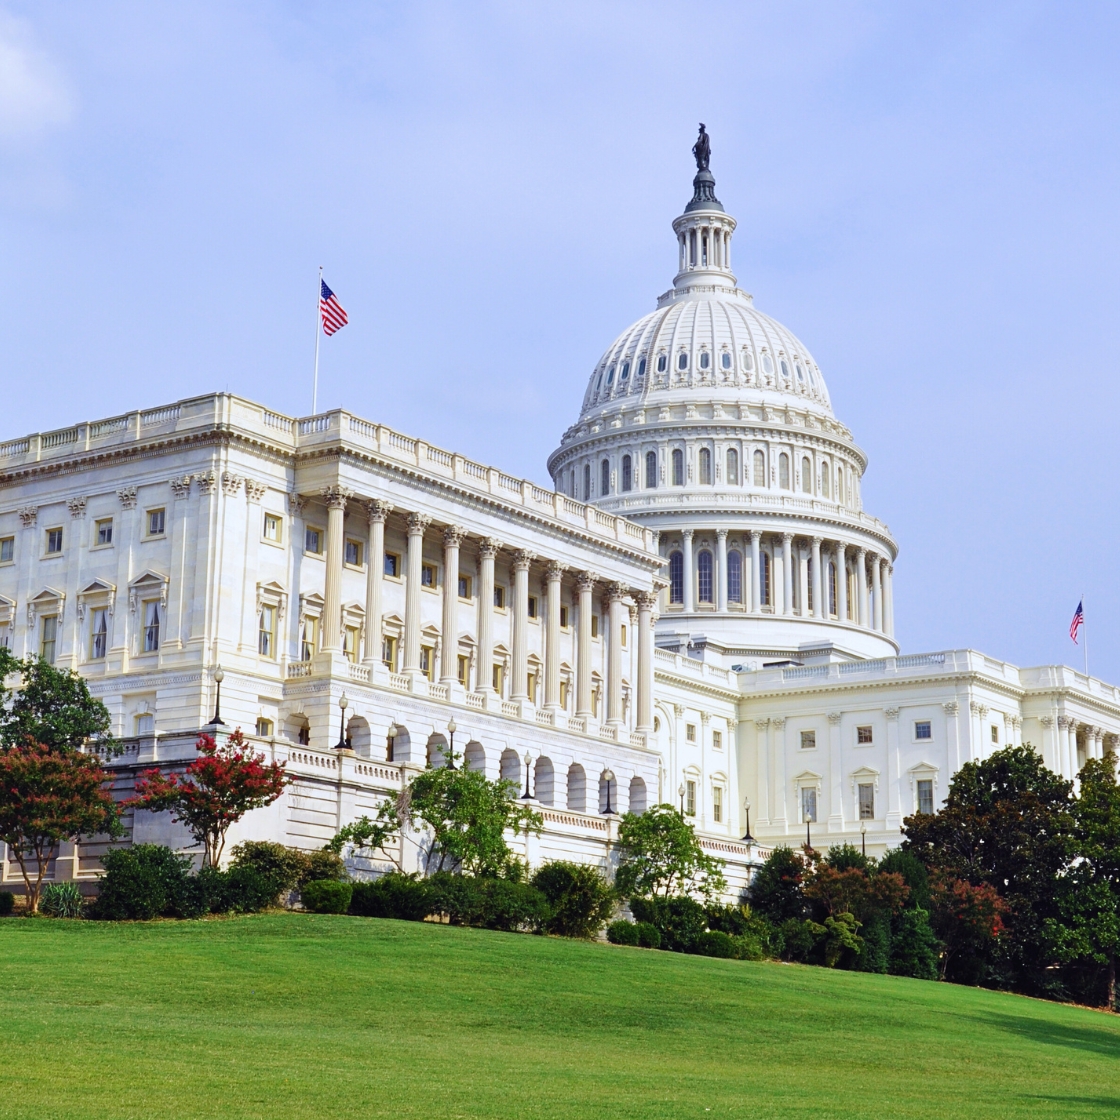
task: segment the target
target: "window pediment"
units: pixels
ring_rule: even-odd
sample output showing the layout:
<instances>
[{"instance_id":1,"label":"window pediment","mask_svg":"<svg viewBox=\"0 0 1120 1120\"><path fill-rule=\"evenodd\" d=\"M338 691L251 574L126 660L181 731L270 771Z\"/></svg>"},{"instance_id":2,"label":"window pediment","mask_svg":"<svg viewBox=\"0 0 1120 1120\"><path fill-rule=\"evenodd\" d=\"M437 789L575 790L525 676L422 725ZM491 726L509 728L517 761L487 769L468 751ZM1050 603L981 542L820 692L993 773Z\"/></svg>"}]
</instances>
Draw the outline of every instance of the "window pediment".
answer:
<instances>
[{"instance_id":1,"label":"window pediment","mask_svg":"<svg viewBox=\"0 0 1120 1120\"><path fill-rule=\"evenodd\" d=\"M258 615L265 604L277 608L277 620L282 621L286 612L287 601L288 597L287 592L280 584L274 581L264 583L258 583L256 587L256 608Z\"/></svg>"},{"instance_id":2,"label":"window pediment","mask_svg":"<svg viewBox=\"0 0 1120 1120\"><path fill-rule=\"evenodd\" d=\"M41 613L55 612L61 621L64 610L66 593L50 587L46 587L36 595L30 599L27 606L29 627L34 627L37 616Z\"/></svg>"},{"instance_id":3,"label":"window pediment","mask_svg":"<svg viewBox=\"0 0 1120 1120\"><path fill-rule=\"evenodd\" d=\"M879 781L880 773L877 769L867 766L863 766L850 774L853 795L860 784L872 784L876 793L879 791Z\"/></svg>"},{"instance_id":4,"label":"window pediment","mask_svg":"<svg viewBox=\"0 0 1120 1120\"><path fill-rule=\"evenodd\" d=\"M80 621L84 622L87 606L106 607L110 616L113 614L116 594L116 585L100 579L95 579L80 590L77 596L77 614Z\"/></svg>"},{"instance_id":5,"label":"window pediment","mask_svg":"<svg viewBox=\"0 0 1120 1120\"><path fill-rule=\"evenodd\" d=\"M161 607L166 609L168 589L168 576L148 570L130 582L129 587L129 608L131 612L135 612L139 602L146 598L158 597Z\"/></svg>"}]
</instances>

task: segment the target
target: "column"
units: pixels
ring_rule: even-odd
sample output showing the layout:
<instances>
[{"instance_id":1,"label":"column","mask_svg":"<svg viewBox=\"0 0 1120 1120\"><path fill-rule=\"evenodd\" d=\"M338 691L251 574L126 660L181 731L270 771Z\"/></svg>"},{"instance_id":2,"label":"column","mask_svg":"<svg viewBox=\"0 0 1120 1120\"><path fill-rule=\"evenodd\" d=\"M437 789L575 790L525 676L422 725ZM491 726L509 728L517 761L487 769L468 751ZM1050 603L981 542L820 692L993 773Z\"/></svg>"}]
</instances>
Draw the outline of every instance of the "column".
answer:
<instances>
[{"instance_id":1,"label":"column","mask_svg":"<svg viewBox=\"0 0 1120 1120\"><path fill-rule=\"evenodd\" d=\"M888 832L900 827L902 819L901 804L901 784L899 742L899 708L891 707L884 710L887 722L887 812L885 822Z\"/></svg>"},{"instance_id":2,"label":"column","mask_svg":"<svg viewBox=\"0 0 1120 1120\"><path fill-rule=\"evenodd\" d=\"M638 610L637 635L637 645L638 660L636 730L649 734L653 728L652 706L654 677L653 666L653 612L657 599L656 592L640 592L635 595Z\"/></svg>"},{"instance_id":3,"label":"column","mask_svg":"<svg viewBox=\"0 0 1120 1120\"><path fill-rule=\"evenodd\" d=\"M627 592L626 586L621 583L610 583L608 590L608 615L609 627L608 650L607 707L607 724L621 727L623 720L622 677L622 628L625 611L623 600Z\"/></svg>"},{"instance_id":4,"label":"column","mask_svg":"<svg viewBox=\"0 0 1120 1120\"><path fill-rule=\"evenodd\" d=\"M493 654L492 615L494 603L494 579L495 557L499 544L492 538L485 538L479 544L479 591L477 636L478 644L476 678L475 687L477 692L493 692Z\"/></svg>"},{"instance_id":5,"label":"column","mask_svg":"<svg viewBox=\"0 0 1120 1120\"><path fill-rule=\"evenodd\" d=\"M727 576L727 530L722 528L717 530L717 592L716 599L718 612L727 612L728 597Z\"/></svg>"},{"instance_id":6,"label":"column","mask_svg":"<svg viewBox=\"0 0 1120 1120\"><path fill-rule=\"evenodd\" d=\"M576 585L578 593L577 675L576 716L589 719L593 716L592 699L592 637L591 633L592 597L595 584L594 573L584 572L577 577Z\"/></svg>"},{"instance_id":7,"label":"column","mask_svg":"<svg viewBox=\"0 0 1120 1120\"><path fill-rule=\"evenodd\" d=\"M771 806L771 823L786 831L788 818L787 811L786 768L785 717L772 717L771 724L772 733L770 738L771 756L773 763L771 770L772 783ZM800 817L800 807L795 805L795 821Z\"/></svg>"},{"instance_id":8,"label":"column","mask_svg":"<svg viewBox=\"0 0 1120 1120\"><path fill-rule=\"evenodd\" d=\"M884 589L885 623L887 635L893 638L895 633L894 624L893 601L893 565L884 562Z\"/></svg>"},{"instance_id":9,"label":"column","mask_svg":"<svg viewBox=\"0 0 1120 1120\"><path fill-rule=\"evenodd\" d=\"M511 700L520 701L528 700L527 661L528 594L528 574L533 554L525 550L519 550L514 554L513 569L514 576L513 599L512 665Z\"/></svg>"},{"instance_id":10,"label":"column","mask_svg":"<svg viewBox=\"0 0 1120 1120\"><path fill-rule=\"evenodd\" d=\"M783 613L788 616L793 614L793 579L792 534L786 533L782 535L783 575Z\"/></svg>"},{"instance_id":11,"label":"column","mask_svg":"<svg viewBox=\"0 0 1120 1120\"><path fill-rule=\"evenodd\" d=\"M465 536L465 530L457 526L448 526L443 532L444 554L444 585L443 589L440 681L444 684L456 684L458 680L457 666L458 648L457 621L458 605L459 559L460 546Z\"/></svg>"},{"instance_id":12,"label":"column","mask_svg":"<svg viewBox=\"0 0 1120 1120\"><path fill-rule=\"evenodd\" d=\"M839 541L836 545L835 560L836 568L837 602L838 621L846 622L848 613L847 602L847 589L846 546L845 542Z\"/></svg>"},{"instance_id":13,"label":"column","mask_svg":"<svg viewBox=\"0 0 1120 1120\"><path fill-rule=\"evenodd\" d=\"M857 561L856 567L857 583L856 593L857 597L856 623L864 628L868 626L867 580L866 563L866 549L858 548L856 553Z\"/></svg>"},{"instance_id":14,"label":"column","mask_svg":"<svg viewBox=\"0 0 1120 1120\"><path fill-rule=\"evenodd\" d=\"M372 666L380 663L382 654L381 594L384 570L384 542L385 522L392 507L389 503L379 500L370 500L366 505L368 524L365 635L364 664Z\"/></svg>"},{"instance_id":15,"label":"column","mask_svg":"<svg viewBox=\"0 0 1120 1120\"><path fill-rule=\"evenodd\" d=\"M683 572L684 594L684 611L689 612L695 611L695 592L693 542L693 529L685 529L683 533Z\"/></svg>"},{"instance_id":16,"label":"column","mask_svg":"<svg viewBox=\"0 0 1120 1120\"><path fill-rule=\"evenodd\" d=\"M562 577L565 566L553 560L546 568L546 592L545 705L548 709L560 710L560 622Z\"/></svg>"},{"instance_id":17,"label":"column","mask_svg":"<svg viewBox=\"0 0 1120 1120\"><path fill-rule=\"evenodd\" d=\"M815 618L822 619L827 618L827 606L824 600L824 592L825 582L823 578L821 558L821 551L822 537L814 536L811 540L813 569L812 576L813 611Z\"/></svg>"},{"instance_id":18,"label":"column","mask_svg":"<svg viewBox=\"0 0 1120 1120\"><path fill-rule=\"evenodd\" d=\"M761 606L760 551L761 530L751 530L751 580L750 609L752 613L759 613Z\"/></svg>"},{"instance_id":19,"label":"column","mask_svg":"<svg viewBox=\"0 0 1120 1120\"><path fill-rule=\"evenodd\" d=\"M351 493L346 489L328 486L322 489L322 495L328 510L325 583L322 631L322 651L341 653L341 590L344 550L344 521L346 502Z\"/></svg>"},{"instance_id":20,"label":"column","mask_svg":"<svg viewBox=\"0 0 1120 1120\"><path fill-rule=\"evenodd\" d=\"M842 713L835 711L827 712L829 727L829 793L828 832L842 832L844 828L842 757L841 729Z\"/></svg>"},{"instance_id":21,"label":"column","mask_svg":"<svg viewBox=\"0 0 1120 1120\"><path fill-rule=\"evenodd\" d=\"M881 558L875 557L872 561L873 607L873 627L876 631L883 632L882 582L881 577Z\"/></svg>"},{"instance_id":22,"label":"column","mask_svg":"<svg viewBox=\"0 0 1120 1120\"><path fill-rule=\"evenodd\" d=\"M403 668L406 673L420 673L421 637L420 604L422 572L423 538L431 519L423 514L413 513L408 516L408 529L404 653L404 663Z\"/></svg>"}]
</instances>

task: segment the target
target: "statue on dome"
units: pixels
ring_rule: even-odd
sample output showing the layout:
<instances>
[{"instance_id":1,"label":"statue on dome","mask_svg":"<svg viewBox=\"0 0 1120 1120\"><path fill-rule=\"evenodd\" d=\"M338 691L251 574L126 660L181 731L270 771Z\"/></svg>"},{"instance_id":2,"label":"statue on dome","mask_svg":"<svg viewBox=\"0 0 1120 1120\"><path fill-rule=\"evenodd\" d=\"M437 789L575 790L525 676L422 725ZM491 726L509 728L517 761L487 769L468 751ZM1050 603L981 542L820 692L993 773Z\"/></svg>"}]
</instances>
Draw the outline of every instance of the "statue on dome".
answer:
<instances>
[{"instance_id":1,"label":"statue on dome","mask_svg":"<svg viewBox=\"0 0 1120 1120\"><path fill-rule=\"evenodd\" d=\"M709 171L710 151L710 138L706 131L704 123L699 124L699 136L692 150L699 171Z\"/></svg>"}]
</instances>

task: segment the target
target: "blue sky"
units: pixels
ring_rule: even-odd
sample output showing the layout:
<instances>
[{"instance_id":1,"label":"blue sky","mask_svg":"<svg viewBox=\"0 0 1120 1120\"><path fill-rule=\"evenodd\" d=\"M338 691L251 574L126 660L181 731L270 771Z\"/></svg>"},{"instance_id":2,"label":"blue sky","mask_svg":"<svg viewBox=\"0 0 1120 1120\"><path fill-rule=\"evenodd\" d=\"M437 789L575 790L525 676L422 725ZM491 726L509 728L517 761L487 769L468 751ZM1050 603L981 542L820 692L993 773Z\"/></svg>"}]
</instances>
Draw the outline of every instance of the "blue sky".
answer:
<instances>
[{"instance_id":1,"label":"blue sky","mask_svg":"<svg viewBox=\"0 0 1120 1120\"><path fill-rule=\"evenodd\" d=\"M576 413L591 368L608 343L670 284L676 256L670 222L689 198L696 121L709 124L719 196L739 221L734 257L740 284L809 346L826 374L836 411L870 455L864 504L890 525L902 547L896 573L897 631L906 651L972 646L1021 664L1082 661L1066 632L1078 595L1086 593L1092 672L1120 682L1120 556L1114 464L1120 274L1117 215L1120 6L1101 3L656 3L471 4L345 2L0 2L0 439L225 387L296 415L309 412L316 270L322 264L352 323L323 346L321 399L546 483L545 457Z\"/></svg>"}]
</instances>

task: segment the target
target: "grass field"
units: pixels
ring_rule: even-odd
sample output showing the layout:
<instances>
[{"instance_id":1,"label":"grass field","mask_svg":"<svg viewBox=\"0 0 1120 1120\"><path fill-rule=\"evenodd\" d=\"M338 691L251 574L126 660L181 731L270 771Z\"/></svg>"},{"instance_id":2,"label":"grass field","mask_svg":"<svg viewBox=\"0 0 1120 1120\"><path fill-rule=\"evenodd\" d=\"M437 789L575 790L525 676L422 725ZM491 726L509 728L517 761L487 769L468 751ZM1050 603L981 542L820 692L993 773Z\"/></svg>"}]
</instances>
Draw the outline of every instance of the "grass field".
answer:
<instances>
[{"instance_id":1,"label":"grass field","mask_svg":"<svg viewBox=\"0 0 1120 1120\"><path fill-rule=\"evenodd\" d=\"M1120 1023L1101 1013L947 985L774 964L737 962L439 926L343 917L278 914L226 920L125 925L14 919L0 921L0 991L3 1048L0 1060L0 1116L19 1120L224 1117L314 1120L343 1117L860 1117L1101 1117L1120 1115Z\"/></svg>"}]
</instances>

